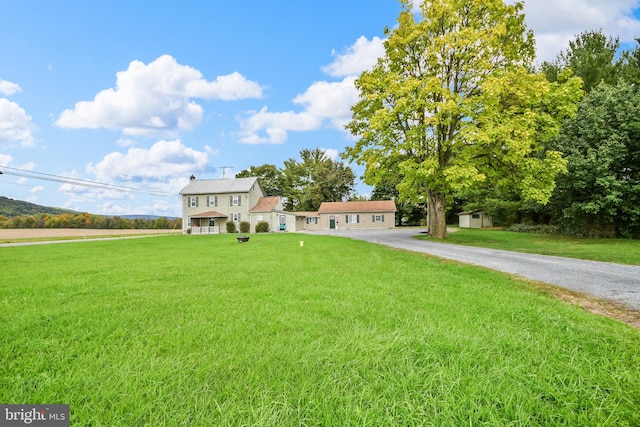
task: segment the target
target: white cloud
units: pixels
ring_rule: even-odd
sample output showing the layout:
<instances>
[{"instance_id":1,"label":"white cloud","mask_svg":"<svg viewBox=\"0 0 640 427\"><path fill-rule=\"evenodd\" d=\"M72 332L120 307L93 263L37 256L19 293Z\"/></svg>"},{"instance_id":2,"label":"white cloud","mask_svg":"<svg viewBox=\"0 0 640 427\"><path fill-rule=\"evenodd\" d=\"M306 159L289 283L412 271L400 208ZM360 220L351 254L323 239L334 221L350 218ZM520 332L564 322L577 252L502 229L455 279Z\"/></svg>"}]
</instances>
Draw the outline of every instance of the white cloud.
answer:
<instances>
[{"instance_id":1,"label":"white cloud","mask_svg":"<svg viewBox=\"0 0 640 427\"><path fill-rule=\"evenodd\" d=\"M0 94L9 95L11 95L18 92L21 92L21 88L18 84L8 81L0 79Z\"/></svg>"},{"instance_id":2,"label":"white cloud","mask_svg":"<svg viewBox=\"0 0 640 427\"><path fill-rule=\"evenodd\" d=\"M92 101L79 101L74 108L63 111L56 123L59 127L70 128L104 128L122 131L125 135L142 135L165 134L181 130L190 130L200 123L202 118L203 108L191 99L195 98L227 101L262 97L262 88L256 83L248 80L237 72L208 81L204 79L200 71L188 66L178 64L174 58L165 54L147 65L139 61L131 62L127 70L116 74L116 87L100 91Z\"/></svg>"},{"instance_id":3,"label":"white cloud","mask_svg":"<svg viewBox=\"0 0 640 427\"><path fill-rule=\"evenodd\" d=\"M35 193L33 194L44 191L45 187L43 186L34 186L30 191L30 193Z\"/></svg>"},{"instance_id":4,"label":"white cloud","mask_svg":"<svg viewBox=\"0 0 640 427\"><path fill-rule=\"evenodd\" d=\"M311 131L318 130L326 125L344 131L344 125L351 120L351 108L358 100L358 93L354 84L356 78L365 70L373 66L383 52L381 39L375 38L370 41L361 36L355 43L341 54L334 53L334 62L322 69L331 76L344 78L340 81L335 82L323 81L314 82L304 93L300 94L293 99L293 104L301 107L301 111L271 112L265 106L259 112L250 112L248 117L241 120L240 143L257 144L265 143L278 144L283 143L287 140L289 131Z\"/></svg>"},{"instance_id":5,"label":"white cloud","mask_svg":"<svg viewBox=\"0 0 640 427\"><path fill-rule=\"evenodd\" d=\"M127 185L139 186L134 184L144 183L147 189L149 185L154 186L159 183L158 187L153 189L161 189L165 192L176 191L175 179L187 176L193 172L205 170L208 165L208 153L197 151L182 144L179 140L169 141L161 140L148 149L132 147L127 153L113 152L107 155L99 162L95 164L91 163L87 165L87 172L95 176L99 182L121 182ZM171 185L173 181L175 185Z\"/></svg>"},{"instance_id":6,"label":"white cloud","mask_svg":"<svg viewBox=\"0 0 640 427\"><path fill-rule=\"evenodd\" d=\"M383 40L375 36L370 40L363 36L341 52L333 52L334 62L321 68L327 75L344 79L338 82L316 81L303 93L293 99L293 104L301 108L297 111L272 112L265 106L261 110L247 113L246 117L240 119L241 128L239 142L250 144L270 143L275 144L285 143L290 131L316 131L326 125L343 130L344 125L351 119L351 108L358 100L358 93L354 86L355 79L365 70L373 66L384 53ZM529 0L524 2L527 25L534 31L537 45L538 60L551 60L568 47L568 42L584 31L602 29L605 34L620 37L621 43L629 43L640 34L640 21L633 16L633 9L638 7L640 0L556 0L551 7L546 0ZM411 10L418 13L420 1L415 1ZM516 0L507 0L510 4Z\"/></svg>"},{"instance_id":7,"label":"white cloud","mask_svg":"<svg viewBox=\"0 0 640 427\"><path fill-rule=\"evenodd\" d=\"M9 166L13 160L13 158L11 155L0 153L0 166Z\"/></svg>"},{"instance_id":8,"label":"white cloud","mask_svg":"<svg viewBox=\"0 0 640 427\"><path fill-rule=\"evenodd\" d=\"M136 140L131 138L121 138L116 141L116 143L117 145L123 147L128 147L136 145Z\"/></svg>"},{"instance_id":9,"label":"white cloud","mask_svg":"<svg viewBox=\"0 0 640 427\"><path fill-rule=\"evenodd\" d=\"M314 116L305 112L297 113L292 111L284 112L269 112L265 106L263 109L258 112L252 113L249 118L241 120L240 142L250 144L258 144L263 143L280 144L286 141L288 131L305 131L316 130L320 128L322 124L322 118ZM260 131L264 131L268 135L264 136L258 135Z\"/></svg>"},{"instance_id":10,"label":"white cloud","mask_svg":"<svg viewBox=\"0 0 640 427\"><path fill-rule=\"evenodd\" d=\"M335 161L338 158L339 154L338 150L334 149L322 149L320 150L324 151L325 157Z\"/></svg>"},{"instance_id":11,"label":"white cloud","mask_svg":"<svg viewBox=\"0 0 640 427\"><path fill-rule=\"evenodd\" d=\"M10 101L5 98L0 98L0 144L12 144L17 143L24 147L31 147L35 145L35 140L32 134L37 128L32 124L32 119L30 115L16 103Z\"/></svg>"},{"instance_id":12,"label":"white cloud","mask_svg":"<svg viewBox=\"0 0 640 427\"><path fill-rule=\"evenodd\" d=\"M219 157L220 154L220 150L214 149L208 145L206 145L202 148L204 148L206 153L211 156L214 157Z\"/></svg>"},{"instance_id":13,"label":"white cloud","mask_svg":"<svg viewBox=\"0 0 640 427\"><path fill-rule=\"evenodd\" d=\"M384 55L384 49L383 40L378 37L374 37L370 40L363 36L360 36L353 45L345 49L344 53L338 53L334 51L332 54L335 58L334 62L329 65L322 67L322 71L333 77L342 77L360 75L364 70L372 68L376 63L377 59Z\"/></svg>"},{"instance_id":14,"label":"white cloud","mask_svg":"<svg viewBox=\"0 0 640 427\"><path fill-rule=\"evenodd\" d=\"M632 43L635 37L640 36L640 21L633 16L633 9L640 7L640 2L636 0L555 0L552 5L542 0L530 0L525 2L524 12L526 16L527 25L534 31L536 41L538 61L553 60L561 52L567 49L570 40L575 39L576 35L588 31L601 29L605 35L615 37L619 36L622 43Z\"/></svg>"},{"instance_id":15,"label":"white cloud","mask_svg":"<svg viewBox=\"0 0 640 427\"><path fill-rule=\"evenodd\" d=\"M36 167L36 164L33 162L29 162L20 166L21 169L30 171L34 171Z\"/></svg>"},{"instance_id":16,"label":"white cloud","mask_svg":"<svg viewBox=\"0 0 640 427\"><path fill-rule=\"evenodd\" d=\"M87 173L92 175L91 181L107 184L113 184L112 188L93 187L68 183L62 184L57 190L66 194L67 200L65 208L80 210L79 206L92 205L91 212L110 215L139 213L175 215L176 209L179 209L179 203L168 199L174 196L177 198L179 192L188 182L190 173L207 170L208 164L208 153L197 151L183 145L178 139L174 141L159 141L148 149L131 147L126 153L112 152L95 164L89 163L86 168ZM127 205L113 203L114 200L127 201L138 200L142 197L160 197L160 201L156 202L146 211L138 207L134 209ZM80 175L76 170L63 175L67 177L80 179ZM144 194L153 191L157 194ZM136 191L138 189L146 192Z\"/></svg>"},{"instance_id":17,"label":"white cloud","mask_svg":"<svg viewBox=\"0 0 640 427\"><path fill-rule=\"evenodd\" d=\"M154 215L172 217L181 217L180 202L171 202L167 200L154 200L151 204L137 205L135 207L130 205L117 204L112 202L106 202L98 206L95 213L103 215Z\"/></svg>"}]
</instances>

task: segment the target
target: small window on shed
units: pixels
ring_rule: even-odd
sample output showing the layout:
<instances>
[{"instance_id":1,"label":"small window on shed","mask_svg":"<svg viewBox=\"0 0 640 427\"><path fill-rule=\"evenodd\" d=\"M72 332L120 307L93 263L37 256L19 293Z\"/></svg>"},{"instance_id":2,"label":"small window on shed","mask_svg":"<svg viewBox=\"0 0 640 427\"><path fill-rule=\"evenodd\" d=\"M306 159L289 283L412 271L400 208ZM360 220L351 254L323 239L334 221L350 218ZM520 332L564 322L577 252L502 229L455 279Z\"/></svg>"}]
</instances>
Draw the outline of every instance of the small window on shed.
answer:
<instances>
[{"instance_id":1,"label":"small window on shed","mask_svg":"<svg viewBox=\"0 0 640 427\"><path fill-rule=\"evenodd\" d=\"M480 214L478 213L473 213L472 216L473 219L480 219Z\"/></svg>"}]
</instances>

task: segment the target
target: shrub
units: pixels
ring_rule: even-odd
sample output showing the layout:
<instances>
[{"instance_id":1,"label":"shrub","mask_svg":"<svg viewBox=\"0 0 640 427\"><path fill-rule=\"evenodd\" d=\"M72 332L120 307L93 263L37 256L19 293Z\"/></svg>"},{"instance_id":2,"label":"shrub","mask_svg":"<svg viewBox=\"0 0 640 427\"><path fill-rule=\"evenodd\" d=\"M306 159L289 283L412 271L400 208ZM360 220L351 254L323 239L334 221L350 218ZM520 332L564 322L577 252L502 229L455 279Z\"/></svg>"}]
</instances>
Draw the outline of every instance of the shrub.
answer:
<instances>
[{"instance_id":1,"label":"shrub","mask_svg":"<svg viewBox=\"0 0 640 427\"><path fill-rule=\"evenodd\" d=\"M549 225L529 224L525 224L519 223L518 224L514 224L507 228L506 231L519 232L527 233L548 234L559 234L559 229L557 226Z\"/></svg>"},{"instance_id":2,"label":"shrub","mask_svg":"<svg viewBox=\"0 0 640 427\"><path fill-rule=\"evenodd\" d=\"M261 221L256 224L255 229L256 233L264 233L269 232L269 226L268 222L264 221Z\"/></svg>"},{"instance_id":3,"label":"shrub","mask_svg":"<svg viewBox=\"0 0 640 427\"><path fill-rule=\"evenodd\" d=\"M237 232L235 223L232 221L227 221L226 224L226 229L227 233L235 233Z\"/></svg>"},{"instance_id":4,"label":"shrub","mask_svg":"<svg viewBox=\"0 0 640 427\"><path fill-rule=\"evenodd\" d=\"M241 233L249 233L250 231L250 223L246 221L243 221L239 223L239 229Z\"/></svg>"}]
</instances>

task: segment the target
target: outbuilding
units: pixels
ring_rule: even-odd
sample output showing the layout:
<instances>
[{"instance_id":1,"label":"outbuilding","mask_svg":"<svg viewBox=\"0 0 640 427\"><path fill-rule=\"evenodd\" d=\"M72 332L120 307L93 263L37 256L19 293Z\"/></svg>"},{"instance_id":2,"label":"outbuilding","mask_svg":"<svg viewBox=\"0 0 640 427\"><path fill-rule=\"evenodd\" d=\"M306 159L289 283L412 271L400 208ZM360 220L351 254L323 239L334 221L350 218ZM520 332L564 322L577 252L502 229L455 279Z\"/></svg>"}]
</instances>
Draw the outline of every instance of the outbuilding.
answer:
<instances>
[{"instance_id":1,"label":"outbuilding","mask_svg":"<svg viewBox=\"0 0 640 427\"><path fill-rule=\"evenodd\" d=\"M492 219L481 210L475 210L471 211L466 211L458 213L459 221L459 228L488 228L493 227Z\"/></svg>"},{"instance_id":2,"label":"outbuilding","mask_svg":"<svg viewBox=\"0 0 640 427\"><path fill-rule=\"evenodd\" d=\"M394 200L384 200L380 201L359 201L337 202L322 202L316 216L317 217L315 225L321 230L342 229L386 229L395 228L395 216L396 208ZM311 224L307 223L308 225L307 229L311 229Z\"/></svg>"}]
</instances>

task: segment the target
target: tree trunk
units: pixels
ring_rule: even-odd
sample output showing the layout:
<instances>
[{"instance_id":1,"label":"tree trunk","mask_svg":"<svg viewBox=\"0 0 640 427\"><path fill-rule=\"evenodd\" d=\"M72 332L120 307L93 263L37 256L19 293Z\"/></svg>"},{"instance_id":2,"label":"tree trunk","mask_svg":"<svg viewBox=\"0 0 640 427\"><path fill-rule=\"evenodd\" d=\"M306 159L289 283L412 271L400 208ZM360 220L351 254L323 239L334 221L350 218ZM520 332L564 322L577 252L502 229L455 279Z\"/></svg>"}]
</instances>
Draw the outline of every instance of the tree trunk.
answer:
<instances>
[{"instance_id":1,"label":"tree trunk","mask_svg":"<svg viewBox=\"0 0 640 427\"><path fill-rule=\"evenodd\" d=\"M438 238L444 238L447 236L446 217L446 199L445 195L431 190L427 190L428 208L428 232L430 236Z\"/></svg>"}]
</instances>

